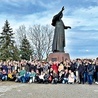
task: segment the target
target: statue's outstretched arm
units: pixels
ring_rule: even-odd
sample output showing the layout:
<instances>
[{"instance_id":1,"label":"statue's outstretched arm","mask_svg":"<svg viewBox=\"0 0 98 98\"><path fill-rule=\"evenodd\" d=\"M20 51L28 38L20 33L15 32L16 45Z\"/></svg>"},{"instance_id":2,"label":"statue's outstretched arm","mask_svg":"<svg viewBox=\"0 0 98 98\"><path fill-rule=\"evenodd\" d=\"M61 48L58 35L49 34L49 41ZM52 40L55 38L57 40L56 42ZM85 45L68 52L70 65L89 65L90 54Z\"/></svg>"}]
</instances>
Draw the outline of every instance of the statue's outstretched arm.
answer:
<instances>
[{"instance_id":1,"label":"statue's outstretched arm","mask_svg":"<svg viewBox=\"0 0 98 98\"><path fill-rule=\"evenodd\" d=\"M64 5L61 10L57 15L59 16L63 13L64 7Z\"/></svg>"},{"instance_id":2,"label":"statue's outstretched arm","mask_svg":"<svg viewBox=\"0 0 98 98\"><path fill-rule=\"evenodd\" d=\"M71 29L71 27L69 26L64 26L64 29L69 29L67 28Z\"/></svg>"},{"instance_id":3,"label":"statue's outstretched arm","mask_svg":"<svg viewBox=\"0 0 98 98\"><path fill-rule=\"evenodd\" d=\"M53 17L52 21L52 25L55 26L56 22L59 20L61 15L62 15L64 8L64 6L63 6L60 12Z\"/></svg>"}]
</instances>

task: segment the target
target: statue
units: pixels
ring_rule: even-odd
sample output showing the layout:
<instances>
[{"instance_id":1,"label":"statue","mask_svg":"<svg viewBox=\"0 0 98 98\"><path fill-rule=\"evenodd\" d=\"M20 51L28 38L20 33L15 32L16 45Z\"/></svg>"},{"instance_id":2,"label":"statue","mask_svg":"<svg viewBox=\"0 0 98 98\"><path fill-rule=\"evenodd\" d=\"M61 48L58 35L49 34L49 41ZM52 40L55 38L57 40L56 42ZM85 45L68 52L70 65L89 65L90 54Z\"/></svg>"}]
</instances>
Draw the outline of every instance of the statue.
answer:
<instances>
[{"instance_id":1,"label":"statue","mask_svg":"<svg viewBox=\"0 0 98 98\"><path fill-rule=\"evenodd\" d=\"M52 22L52 26L56 27L55 28L54 32L54 36L53 40L52 49L53 53L50 53L48 57L48 61L53 61L51 62L57 61L62 62L66 60L70 60L70 56L69 53L65 53L64 51L65 43L65 34L64 30L69 28L70 29L72 28L69 26L65 26L62 20L60 19L63 17L63 13L64 7L62 7L61 11L53 17Z\"/></svg>"},{"instance_id":2,"label":"statue","mask_svg":"<svg viewBox=\"0 0 98 98\"><path fill-rule=\"evenodd\" d=\"M64 6L63 6L60 12L53 17L52 21L52 25L55 27L54 36L52 47L52 51L55 52L64 52L65 42L65 34L64 30L69 28L70 29L72 28L69 26L65 26L62 20L60 19L64 16L63 15Z\"/></svg>"}]
</instances>

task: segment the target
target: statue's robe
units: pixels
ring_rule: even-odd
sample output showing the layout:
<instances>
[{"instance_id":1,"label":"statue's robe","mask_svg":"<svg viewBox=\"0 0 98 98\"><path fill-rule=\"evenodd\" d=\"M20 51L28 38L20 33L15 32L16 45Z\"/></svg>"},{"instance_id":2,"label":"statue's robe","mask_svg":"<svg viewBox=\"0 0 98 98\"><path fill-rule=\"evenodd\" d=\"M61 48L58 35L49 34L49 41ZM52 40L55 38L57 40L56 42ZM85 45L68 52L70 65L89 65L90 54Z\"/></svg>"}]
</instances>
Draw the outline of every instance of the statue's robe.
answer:
<instances>
[{"instance_id":1,"label":"statue's robe","mask_svg":"<svg viewBox=\"0 0 98 98\"><path fill-rule=\"evenodd\" d=\"M53 52L64 52L65 42L65 37L64 28L64 24L62 20L58 20L60 21L56 21L55 26L54 36L53 40L52 49Z\"/></svg>"},{"instance_id":2,"label":"statue's robe","mask_svg":"<svg viewBox=\"0 0 98 98\"><path fill-rule=\"evenodd\" d=\"M65 36L64 29L66 29L66 28L62 20L61 19L63 15L62 11L59 12L59 13L54 16L52 20L52 24L55 28L53 42L52 47L52 51L55 52L64 52L65 42Z\"/></svg>"}]
</instances>

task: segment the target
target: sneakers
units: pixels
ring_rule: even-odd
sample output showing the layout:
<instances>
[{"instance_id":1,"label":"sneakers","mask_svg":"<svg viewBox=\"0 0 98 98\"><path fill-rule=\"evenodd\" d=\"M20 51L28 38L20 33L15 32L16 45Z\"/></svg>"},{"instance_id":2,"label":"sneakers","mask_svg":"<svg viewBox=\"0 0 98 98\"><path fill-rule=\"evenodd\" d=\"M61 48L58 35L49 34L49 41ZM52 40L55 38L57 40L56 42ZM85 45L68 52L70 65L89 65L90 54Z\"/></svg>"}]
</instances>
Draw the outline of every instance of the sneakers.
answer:
<instances>
[{"instance_id":1,"label":"sneakers","mask_svg":"<svg viewBox=\"0 0 98 98\"><path fill-rule=\"evenodd\" d=\"M98 82L95 82L95 84L98 84Z\"/></svg>"}]
</instances>

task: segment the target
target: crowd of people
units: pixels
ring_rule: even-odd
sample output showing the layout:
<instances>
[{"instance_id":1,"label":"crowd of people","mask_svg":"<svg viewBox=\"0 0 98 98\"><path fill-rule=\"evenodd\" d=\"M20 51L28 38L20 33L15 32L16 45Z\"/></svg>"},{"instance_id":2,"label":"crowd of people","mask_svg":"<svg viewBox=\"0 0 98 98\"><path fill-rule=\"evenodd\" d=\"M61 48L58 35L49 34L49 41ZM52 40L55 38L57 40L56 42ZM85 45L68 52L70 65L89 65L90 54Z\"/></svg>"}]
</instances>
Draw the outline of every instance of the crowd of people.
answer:
<instances>
[{"instance_id":1,"label":"crowd of people","mask_svg":"<svg viewBox=\"0 0 98 98\"><path fill-rule=\"evenodd\" d=\"M50 62L42 61L28 61L24 60L18 61L9 61L3 62L5 61L0 61L0 81L12 81L24 83L50 83L55 84L59 83L66 84L72 84L76 83L81 84L90 84L90 85L94 84L98 84L98 58L91 60L93 59L78 59L80 58L73 60L66 60L62 62L54 61L55 62L49 61Z\"/></svg>"}]
</instances>

